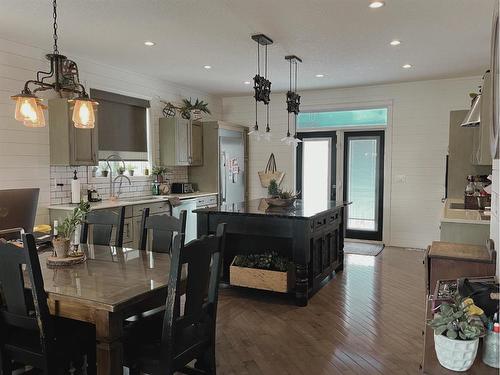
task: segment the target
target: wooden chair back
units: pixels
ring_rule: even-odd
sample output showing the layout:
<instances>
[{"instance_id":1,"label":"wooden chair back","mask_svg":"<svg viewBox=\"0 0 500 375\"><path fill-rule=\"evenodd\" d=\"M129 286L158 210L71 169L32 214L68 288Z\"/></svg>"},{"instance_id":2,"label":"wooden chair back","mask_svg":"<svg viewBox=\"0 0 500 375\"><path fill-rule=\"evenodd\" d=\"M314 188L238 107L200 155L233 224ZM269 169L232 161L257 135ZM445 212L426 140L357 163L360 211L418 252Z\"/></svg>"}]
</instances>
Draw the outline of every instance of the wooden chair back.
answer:
<instances>
[{"instance_id":1,"label":"wooden chair back","mask_svg":"<svg viewBox=\"0 0 500 375\"><path fill-rule=\"evenodd\" d=\"M215 333L218 293L222 266L223 254L225 243L225 224L219 224L215 235L201 237L188 243L182 248L178 236L174 240L171 268L169 280L166 307L163 324L160 361L162 361L160 368L175 369L181 368L193 359L198 357L203 347L209 345L215 345ZM182 338L182 330L193 326L195 331L200 333L198 341L190 342L189 347L185 348L181 354L175 352L180 344L176 341ZM180 317L180 295L184 289L180 277L185 285L185 302L183 315ZM183 278L187 269L187 279Z\"/></svg>"},{"instance_id":2,"label":"wooden chair back","mask_svg":"<svg viewBox=\"0 0 500 375\"><path fill-rule=\"evenodd\" d=\"M54 329L47 302L47 296L45 290L38 256L34 238L32 234L22 234L24 247L21 248L10 243L0 242L0 292L2 299L0 306L0 352L7 352L9 358L25 363L32 363L41 367L45 365L46 356L52 351L54 344ZM40 335L40 351L31 351L10 341L15 338L16 332L29 332ZM29 280L30 289L25 289L25 275Z\"/></svg>"},{"instance_id":3,"label":"wooden chair back","mask_svg":"<svg viewBox=\"0 0 500 375\"><path fill-rule=\"evenodd\" d=\"M101 210L97 210L88 212L83 223L81 232L80 241L82 243L91 243L97 245L109 246L111 243L113 228L116 229L114 246L122 247L123 243L124 222L125 212L125 205L119 209L118 213L113 211ZM92 239L89 239L89 228L91 231Z\"/></svg>"},{"instance_id":4,"label":"wooden chair back","mask_svg":"<svg viewBox=\"0 0 500 375\"><path fill-rule=\"evenodd\" d=\"M147 207L143 212L141 227L141 231L139 243L139 249L146 250L148 246L148 232L151 233L150 246L149 251L158 252L171 253L174 237L180 237L181 245L182 247L184 245L185 237L187 212L182 210L178 219L169 215L158 215L150 216L150 211Z\"/></svg>"}]
</instances>

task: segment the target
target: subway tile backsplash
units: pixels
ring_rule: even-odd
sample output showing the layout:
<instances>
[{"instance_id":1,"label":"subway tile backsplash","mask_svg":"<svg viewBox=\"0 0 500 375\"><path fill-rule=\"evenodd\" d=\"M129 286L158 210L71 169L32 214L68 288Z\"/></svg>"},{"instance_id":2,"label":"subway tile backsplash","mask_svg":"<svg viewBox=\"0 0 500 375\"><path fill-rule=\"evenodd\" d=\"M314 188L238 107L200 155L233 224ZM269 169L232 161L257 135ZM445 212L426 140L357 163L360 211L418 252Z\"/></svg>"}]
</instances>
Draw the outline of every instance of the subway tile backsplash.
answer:
<instances>
[{"instance_id":1,"label":"subway tile backsplash","mask_svg":"<svg viewBox=\"0 0 500 375\"><path fill-rule=\"evenodd\" d=\"M73 177L73 171L77 170L77 176L80 181L82 194L86 194L88 188L95 188L103 199L109 199L110 195L109 182L109 177L92 177L92 167L50 166L50 204L63 204L71 202L71 181ZM131 179L131 186L124 178L120 197L138 197L151 195L151 184L153 180L151 176L135 176L131 177L127 176ZM188 182L188 171L187 167L171 167L171 172L166 175L168 183L177 182ZM115 187L118 188L118 180ZM62 186L57 186L57 184L62 184ZM113 174L113 179L116 175L117 174Z\"/></svg>"}]
</instances>

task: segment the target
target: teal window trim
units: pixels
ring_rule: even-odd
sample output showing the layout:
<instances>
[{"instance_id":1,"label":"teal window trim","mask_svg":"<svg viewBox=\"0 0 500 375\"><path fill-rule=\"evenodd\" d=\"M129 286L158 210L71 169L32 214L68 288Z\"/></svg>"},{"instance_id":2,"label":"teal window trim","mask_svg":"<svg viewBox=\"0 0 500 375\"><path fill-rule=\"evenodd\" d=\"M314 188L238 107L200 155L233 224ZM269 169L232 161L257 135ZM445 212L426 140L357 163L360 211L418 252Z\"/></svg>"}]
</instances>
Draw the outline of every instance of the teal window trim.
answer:
<instances>
[{"instance_id":1,"label":"teal window trim","mask_svg":"<svg viewBox=\"0 0 500 375\"><path fill-rule=\"evenodd\" d=\"M298 115L297 122L297 131L312 130L339 129L344 128L360 128L387 127L389 122L389 107L384 106L373 108L356 108L327 111L318 111L302 112Z\"/></svg>"}]
</instances>

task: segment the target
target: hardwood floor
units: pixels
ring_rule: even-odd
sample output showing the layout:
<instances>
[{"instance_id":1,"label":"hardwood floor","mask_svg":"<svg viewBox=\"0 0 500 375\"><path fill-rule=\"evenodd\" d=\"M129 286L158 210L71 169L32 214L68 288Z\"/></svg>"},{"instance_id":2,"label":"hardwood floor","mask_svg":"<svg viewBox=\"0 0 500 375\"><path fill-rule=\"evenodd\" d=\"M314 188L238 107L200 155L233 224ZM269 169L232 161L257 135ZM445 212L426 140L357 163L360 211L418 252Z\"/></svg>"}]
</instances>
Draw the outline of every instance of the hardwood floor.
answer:
<instances>
[{"instance_id":1,"label":"hardwood floor","mask_svg":"<svg viewBox=\"0 0 500 375\"><path fill-rule=\"evenodd\" d=\"M357 375L374 374L418 374L422 355L423 341L422 333L424 314L424 267L422 263L425 252L388 247L377 257L346 254L345 270L335 277L310 300L308 307L296 307L291 297L233 288L221 289L219 300L217 343L218 375L270 374L310 375L333 374Z\"/></svg>"}]
</instances>

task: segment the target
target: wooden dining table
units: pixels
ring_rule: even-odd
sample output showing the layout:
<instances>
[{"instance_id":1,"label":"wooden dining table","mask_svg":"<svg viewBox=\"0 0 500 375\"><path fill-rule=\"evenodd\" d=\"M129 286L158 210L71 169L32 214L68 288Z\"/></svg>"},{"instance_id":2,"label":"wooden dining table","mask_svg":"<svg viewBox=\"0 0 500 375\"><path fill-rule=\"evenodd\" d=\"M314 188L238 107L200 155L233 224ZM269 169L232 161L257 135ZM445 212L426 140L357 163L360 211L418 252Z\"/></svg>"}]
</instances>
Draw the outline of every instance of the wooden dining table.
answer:
<instances>
[{"instance_id":1,"label":"wooden dining table","mask_svg":"<svg viewBox=\"0 0 500 375\"><path fill-rule=\"evenodd\" d=\"M102 246L81 244L79 248L86 253L87 260L80 264L56 268L47 266L47 258L52 255L50 251L39 255L45 288L48 295L49 307L52 315L95 324L96 337L97 373L101 375L123 374L123 323L124 319L135 314L160 306L165 303L170 266L170 254L110 246Z\"/></svg>"}]
</instances>

